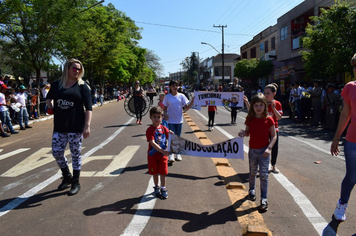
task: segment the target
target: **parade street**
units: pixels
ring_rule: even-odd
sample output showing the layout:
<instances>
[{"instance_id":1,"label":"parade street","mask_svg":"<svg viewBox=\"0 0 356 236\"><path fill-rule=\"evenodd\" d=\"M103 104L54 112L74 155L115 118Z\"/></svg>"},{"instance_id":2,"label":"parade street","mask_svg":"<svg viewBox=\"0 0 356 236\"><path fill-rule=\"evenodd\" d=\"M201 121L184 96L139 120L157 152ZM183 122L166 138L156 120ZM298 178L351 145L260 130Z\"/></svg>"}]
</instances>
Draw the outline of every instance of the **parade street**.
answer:
<instances>
[{"instance_id":1,"label":"parade street","mask_svg":"<svg viewBox=\"0 0 356 236\"><path fill-rule=\"evenodd\" d=\"M153 195L153 181L147 170L147 149L146 130L151 123L148 114L142 118L143 125L136 125L136 119L127 115L122 102L113 101L100 107L94 107L91 128L91 136L83 141L83 162L80 182L81 186L80 192L73 196L67 196L68 189L59 192L57 188L61 181L60 171L51 153L51 143L53 124L53 118L34 123L32 128L6 139L0 139L0 236L45 235L146 235L242 235L248 227L250 231L267 229L273 235L301 235L305 236L328 235L356 235L356 211L347 211L347 221L340 223L331 219L339 196L341 182L345 173L345 163L342 152L340 157L331 157L330 148L333 133L303 124L292 123L286 116L280 122L279 152L277 162L279 174L269 173L268 195L269 209L264 214L258 211L260 198L259 179L256 180L257 199L254 203L247 199L249 166L247 153L249 137L244 138L244 160L188 156L182 156L184 160L175 162L169 168L167 179L168 199L162 200ZM204 107L199 111L191 108L185 115L182 137L198 143L204 141L216 143L236 137L238 132L244 128L246 112L242 111L237 114L237 126L230 125L230 112L223 107L218 107L218 113L215 117L216 125L214 131L208 131L207 122L208 110ZM351 196L348 209L356 209L355 197ZM71 162L69 149L65 154Z\"/></svg>"}]
</instances>

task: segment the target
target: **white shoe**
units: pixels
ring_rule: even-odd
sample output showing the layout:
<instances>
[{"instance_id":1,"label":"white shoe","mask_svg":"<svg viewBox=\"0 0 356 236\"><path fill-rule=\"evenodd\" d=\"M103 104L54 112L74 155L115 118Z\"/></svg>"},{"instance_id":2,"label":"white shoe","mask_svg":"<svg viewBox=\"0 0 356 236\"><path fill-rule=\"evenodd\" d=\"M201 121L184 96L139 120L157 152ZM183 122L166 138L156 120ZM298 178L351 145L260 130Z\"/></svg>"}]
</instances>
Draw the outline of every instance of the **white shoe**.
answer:
<instances>
[{"instance_id":1,"label":"white shoe","mask_svg":"<svg viewBox=\"0 0 356 236\"><path fill-rule=\"evenodd\" d=\"M170 154L168 158L168 162L170 163L175 162L174 154Z\"/></svg>"},{"instance_id":2,"label":"white shoe","mask_svg":"<svg viewBox=\"0 0 356 236\"><path fill-rule=\"evenodd\" d=\"M209 125L208 130L211 131L211 127Z\"/></svg>"},{"instance_id":3,"label":"white shoe","mask_svg":"<svg viewBox=\"0 0 356 236\"><path fill-rule=\"evenodd\" d=\"M182 158L180 154L177 154L176 158L174 159L177 161L182 161Z\"/></svg>"},{"instance_id":4,"label":"white shoe","mask_svg":"<svg viewBox=\"0 0 356 236\"><path fill-rule=\"evenodd\" d=\"M345 215L346 209L348 205L347 203L343 204L340 203L340 201L338 201L337 205L334 212L334 218L339 221L343 221L342 222L346 220L346 213Z\"/></svg>"},{"instance_id":5,"label":"white shoe","mask_svg":"<svg viewBox=\"0 0 356 236\"><path fill-rule=\"evenodd\" d=\"M213 128L215 127L211 127L211 130L215 129Z\"/></svg>"}]
</instances>

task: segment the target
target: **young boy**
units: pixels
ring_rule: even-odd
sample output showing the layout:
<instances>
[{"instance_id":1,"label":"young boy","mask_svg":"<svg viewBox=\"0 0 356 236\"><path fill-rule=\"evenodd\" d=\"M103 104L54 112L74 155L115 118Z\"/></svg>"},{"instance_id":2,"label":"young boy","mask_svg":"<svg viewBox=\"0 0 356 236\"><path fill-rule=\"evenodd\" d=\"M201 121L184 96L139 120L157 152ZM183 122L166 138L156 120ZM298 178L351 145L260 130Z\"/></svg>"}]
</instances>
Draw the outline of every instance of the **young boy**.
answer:
<instances>
[{"instance_id":1,"label":"young boy","mask_svg":"<svg viewBox=\"0 0 356 236\"><path fill-rule=\"evenodd\" d=\"M163 116L163 110L159 107L153 107L150 111L150 117L152 124L146 131L146 138L149 143L148 150L148 164L149 174L153 176L154 183L155 185L154 190L154 194L161 197L163 199L167 199L168 195L166 187L166 176L168 173L168 155L170 154L167 150L167 145L169 133L169 129L161 124ZM160 174L161 188L158 184L159 180L158 177Z\"/></svg>"}]
</instances>

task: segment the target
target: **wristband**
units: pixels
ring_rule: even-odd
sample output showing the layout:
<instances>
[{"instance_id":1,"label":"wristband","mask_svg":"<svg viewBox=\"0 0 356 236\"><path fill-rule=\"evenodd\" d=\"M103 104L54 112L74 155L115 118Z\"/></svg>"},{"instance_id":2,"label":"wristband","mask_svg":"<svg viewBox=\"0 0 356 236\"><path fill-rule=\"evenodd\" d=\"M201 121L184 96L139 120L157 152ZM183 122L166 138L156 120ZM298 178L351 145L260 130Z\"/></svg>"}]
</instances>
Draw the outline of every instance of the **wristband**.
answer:
<instances>
[{"instance_id":1,"label":"wristband","mask_svg":"<svg viewBox=\"0 0 356 236\"><path fill-rule=\"evenodd\" d=\"M335 140L339 141L339 138L333 138L333 141L337 141Z\"/></svg>"}]
</instances>

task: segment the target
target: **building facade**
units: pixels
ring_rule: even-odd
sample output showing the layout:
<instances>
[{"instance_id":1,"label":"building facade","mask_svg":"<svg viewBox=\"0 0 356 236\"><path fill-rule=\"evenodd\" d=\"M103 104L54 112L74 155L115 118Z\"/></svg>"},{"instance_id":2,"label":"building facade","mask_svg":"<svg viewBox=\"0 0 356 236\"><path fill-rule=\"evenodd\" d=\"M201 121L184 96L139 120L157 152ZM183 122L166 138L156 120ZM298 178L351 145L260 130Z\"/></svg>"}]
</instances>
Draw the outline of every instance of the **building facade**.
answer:
<instances>
[{"instance_id":1,"label":"building facade","mask_svg":"<svg viewBox=\"0 0 356 236\"><path fill-rule=\"evenodd\" d=\"M200 70L199 68L200 80L201 82L206 83L217 85L222 85L222 54L217 54L216 56L209 58L206 59L200 63ZM224 83L227 84L233 81L235 64L240 57L240 55L236 54L224 54Z\"/></svg>"}]
</instances>

